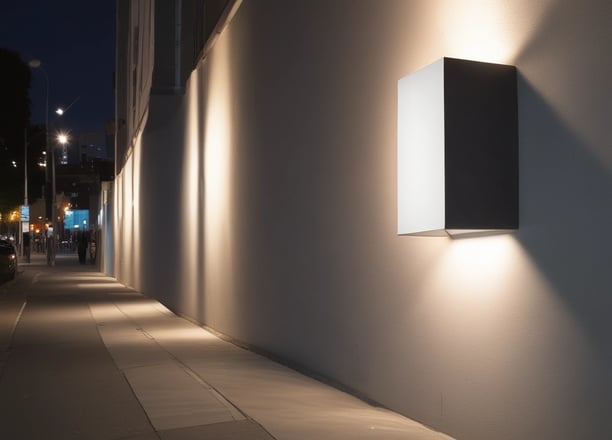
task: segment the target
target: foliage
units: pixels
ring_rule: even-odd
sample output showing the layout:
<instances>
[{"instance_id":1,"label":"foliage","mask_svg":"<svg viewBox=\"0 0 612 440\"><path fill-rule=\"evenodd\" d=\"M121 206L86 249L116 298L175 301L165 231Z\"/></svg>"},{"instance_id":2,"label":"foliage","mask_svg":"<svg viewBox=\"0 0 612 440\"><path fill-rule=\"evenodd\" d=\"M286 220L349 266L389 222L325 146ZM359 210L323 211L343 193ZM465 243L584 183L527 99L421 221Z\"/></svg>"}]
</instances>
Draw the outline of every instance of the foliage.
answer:
<instances>
[{"instance_id":1,"label":"foliage","mask_svg":"<svg viewBox=\"0 0 612 440\"><path fill-rule=\"evenodd\" d=\"M31 73L27 64L22 61L18 53L7 49L0 49L0 104L0 212L6 212L23 202L25 132L29 122L30 112L29 91L31 79Z\"/></svg>"}]
</instances>

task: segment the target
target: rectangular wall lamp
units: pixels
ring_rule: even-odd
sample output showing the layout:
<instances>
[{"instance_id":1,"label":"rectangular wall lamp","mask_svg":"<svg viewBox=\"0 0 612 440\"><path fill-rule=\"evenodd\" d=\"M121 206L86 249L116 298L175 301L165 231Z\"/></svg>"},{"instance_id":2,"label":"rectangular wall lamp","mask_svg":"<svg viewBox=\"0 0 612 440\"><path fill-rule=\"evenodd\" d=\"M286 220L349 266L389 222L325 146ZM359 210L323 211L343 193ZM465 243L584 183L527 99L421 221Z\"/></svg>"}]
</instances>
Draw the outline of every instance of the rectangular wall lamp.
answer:
<instances>
[{"instance_id":1,"label":"rectangular wall lamp","mask_svg":"<svg viewBox=\"0 0 612 440\"><path fill-rule=\"evenodd\" d=\"M518 229L518 125L516 68L512 66L448 58L443 58L398 81L398 235L442 235Z\"/></svg>"}]
</instances>

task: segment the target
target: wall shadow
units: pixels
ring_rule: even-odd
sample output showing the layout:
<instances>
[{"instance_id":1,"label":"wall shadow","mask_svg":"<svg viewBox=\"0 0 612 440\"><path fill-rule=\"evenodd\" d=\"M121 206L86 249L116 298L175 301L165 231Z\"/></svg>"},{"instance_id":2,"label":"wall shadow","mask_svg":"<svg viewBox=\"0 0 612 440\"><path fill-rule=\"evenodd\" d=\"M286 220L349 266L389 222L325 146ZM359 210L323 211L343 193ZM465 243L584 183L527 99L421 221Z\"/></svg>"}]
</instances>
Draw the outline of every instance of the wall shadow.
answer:
<instances>
[{"instance_id":1,"label":"wall shadow","mask_svg":"<svg viewBox=\"0 0 612 440\"><path fill-rule=\"evenodd\" d=\"M183 96L169 96L151 95L149 118L142 137L142 146L141 163L136 165L136 172L140 172L140 183L142 191L140 195L140 242L133 245L140 247L142 260L140 277L142 292L157 299L175 309L180 298L176 293L176 286L180 285L181 243L179 225L183 209L181 205L181 176L184 151L184 131L181 124L184 119Z\"/></svg>"},{"instance_id":2,"label":"wall shadow","mask_svg":"<svg viewBox=\"0 0 612 440\"><path fill-rule=\"evenodd\" d=\"M584 349L591 351L598 361L596 365L583 365L593 371L581 371L581 377L576 379L583 391L585 400L589 402L592 419L602 421L599 426L591 424L585 428L592 431L586 437L595 438L612 429L612 423L606 415L612 405L612 347L609 342L609 336L612 332L609 316L612 311L612 273L609 267L612 256L612 243L607 232L612 222L612 175L603 162L595 157L586 141L576 134L528 80L522 74L519 78L520 174L520 227L515 236L539 270L550 283L557 297L565 306L590 346Z\"/></svg>"}]
</instances>

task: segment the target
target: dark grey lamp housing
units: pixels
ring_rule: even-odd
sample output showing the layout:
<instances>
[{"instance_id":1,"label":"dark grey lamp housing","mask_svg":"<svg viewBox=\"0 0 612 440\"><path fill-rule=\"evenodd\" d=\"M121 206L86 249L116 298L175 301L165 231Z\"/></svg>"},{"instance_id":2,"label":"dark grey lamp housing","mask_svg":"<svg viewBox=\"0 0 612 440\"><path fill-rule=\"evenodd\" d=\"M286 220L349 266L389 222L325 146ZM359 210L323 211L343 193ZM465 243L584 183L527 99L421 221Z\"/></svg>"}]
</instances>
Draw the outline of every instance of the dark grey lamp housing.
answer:
<instances>
[{"instance_id":1,"label":"dark grey lamp housing","mask_svg":"<svg viewBox=\"0 0 612 440\"><path fill-rule=\"evenodd\" d=\"M398 87L398 235L439 235L509 230L518 229L518 128L516 68L512 66L447 58L443 58L430 65L399 80Z\"/></svg>"}]
</instances>

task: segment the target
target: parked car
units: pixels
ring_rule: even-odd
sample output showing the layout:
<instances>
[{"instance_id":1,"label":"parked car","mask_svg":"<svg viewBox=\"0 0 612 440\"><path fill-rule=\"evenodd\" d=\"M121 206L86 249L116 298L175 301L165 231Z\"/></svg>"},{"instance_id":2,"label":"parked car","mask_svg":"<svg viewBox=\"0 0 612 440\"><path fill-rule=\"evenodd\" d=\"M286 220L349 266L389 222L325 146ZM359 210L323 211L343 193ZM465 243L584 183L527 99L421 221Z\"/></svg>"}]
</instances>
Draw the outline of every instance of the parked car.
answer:
<instances>
[{"instance_id":1,"label":"parked car","mask_svg":"<svg viewBox=\"0 0 612 440\"><path fill-rule=\"evenodd\" d=\"M0 278L5 279L14 279L16 274L17 268L17 254L15 249L13 245L9 241L0 240Z\"/></svg>"}]
</instances>

